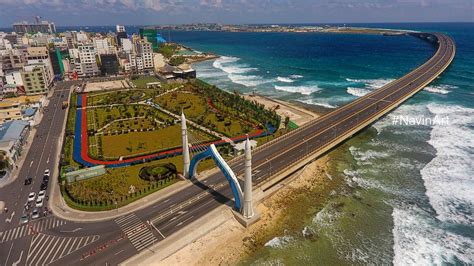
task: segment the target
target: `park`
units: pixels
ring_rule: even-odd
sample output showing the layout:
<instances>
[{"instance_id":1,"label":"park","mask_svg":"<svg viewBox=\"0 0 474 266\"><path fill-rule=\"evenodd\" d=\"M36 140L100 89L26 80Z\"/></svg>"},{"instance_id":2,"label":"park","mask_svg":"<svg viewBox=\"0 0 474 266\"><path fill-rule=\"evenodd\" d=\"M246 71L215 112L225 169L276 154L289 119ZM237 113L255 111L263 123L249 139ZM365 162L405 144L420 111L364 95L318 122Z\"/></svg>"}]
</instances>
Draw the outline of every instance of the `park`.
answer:
<instances>
[{"instance_id":1,"label":"park","mask_svg":"<svg viewBox=\"0 0 474 266\"><path fill-rule=\"evenodd\" d=\"M280 133L277 129L280 123L280 116L263 106L245 99L236 92L230 93L197 79L182 82L162 83L158 86L148 86L157 83L156 77L139 77L131 80L130 85L118 88L109 88L73 93L70 100L67 124L62 156L62 176L79 170L103 166L104 172L88 178L80 178L74 182L68 182L63 177L62 184L63 196L69 205L77 209L92 211L108 210L122 206L180 181L178 177L182 170L180 115L184 113L188 119L188 133L192 152L196 153L214 143L226 160L232 158L238 153L233 148L234 143L243 140L247 135L261 143ZM199 171L210 169L214 167L212 160L207 160L199 165Z\"/></svg>"}]
</instances>

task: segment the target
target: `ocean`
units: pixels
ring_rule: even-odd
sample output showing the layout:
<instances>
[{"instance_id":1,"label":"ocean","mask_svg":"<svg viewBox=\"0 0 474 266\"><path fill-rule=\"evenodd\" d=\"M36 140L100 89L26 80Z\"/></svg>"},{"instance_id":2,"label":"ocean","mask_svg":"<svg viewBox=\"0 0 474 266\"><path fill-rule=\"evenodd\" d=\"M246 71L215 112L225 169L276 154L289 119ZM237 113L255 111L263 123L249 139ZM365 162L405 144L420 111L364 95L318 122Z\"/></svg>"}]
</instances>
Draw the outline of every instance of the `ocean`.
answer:
<instances>
[{"instance_id":1,"label":"ocean","mask_svg":"<svg viewBox=\"0 0 474 266\"><path fill-rule=\"evenodd\" d=\"M442 76L394 111L344 144L334 156L335 170L332 174L344 180L346 188L334 192L325 207L316 211L296 230L282 230L281 234L272 236L264 246L244 260L244 264L389 264L402 265L451 264L474 264L474 23L446 23L442 24L373 24L361 26L444 32L456 40L457 54L453 63ZM171 32L172 40L201 51L212 52L223 56L219 59L195 64L198 77L229 91L251 92L316 106L331 110L351 101L403 75L424 62L435 52L435 46L411 36L389 36L311 33L240 33L218 32ZM392 122L399 117L418 119L447 118L448 123L396 125ZM316 235L316 239L307 237L309 231Z\"/></svg>"}]
</instances>

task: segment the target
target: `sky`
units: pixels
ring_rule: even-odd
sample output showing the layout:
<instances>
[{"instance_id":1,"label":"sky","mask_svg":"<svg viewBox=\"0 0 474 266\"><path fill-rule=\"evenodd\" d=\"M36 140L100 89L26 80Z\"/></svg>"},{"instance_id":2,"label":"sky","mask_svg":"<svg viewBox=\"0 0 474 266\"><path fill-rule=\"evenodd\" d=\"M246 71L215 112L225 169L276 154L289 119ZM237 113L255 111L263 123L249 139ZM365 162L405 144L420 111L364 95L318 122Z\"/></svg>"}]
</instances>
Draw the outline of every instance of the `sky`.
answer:
<instances>
[{"instance_id":1,"label":"sky","mask_svg":"<svg viewBox=\"0 0 474 266\"><path fill-rule=\"evenodd\" d=\"M474 22L474 0L0 0L0 27L10 27L14 22L23 21L33 21L35 16L41 16L43 20L47 20L55 22L57 26L74 26L113 25L117 24L132 25L180 24L201 22L212 23L235 24L270 23L356 23L379 22Z\"/></svg>"}]
</instances>

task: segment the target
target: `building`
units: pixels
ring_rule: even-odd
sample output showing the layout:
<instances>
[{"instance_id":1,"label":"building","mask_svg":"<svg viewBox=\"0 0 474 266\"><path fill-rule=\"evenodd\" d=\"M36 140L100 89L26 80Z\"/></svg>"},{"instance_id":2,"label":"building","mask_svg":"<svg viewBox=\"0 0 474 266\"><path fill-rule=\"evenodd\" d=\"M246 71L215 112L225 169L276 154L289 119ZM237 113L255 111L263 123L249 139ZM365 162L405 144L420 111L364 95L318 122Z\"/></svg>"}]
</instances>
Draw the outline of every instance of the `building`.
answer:
<instances>
[{"instance_id":1,"label":"building","mask_svg":"<svg viewBox=\"0 0 474 266\"><path fill-rule=\"evenodd\" d=\"M127 53L131 53L133 50L133 44L131 40L129 39L121 39L122 46L122 50Z\"/></svg>"},{"instance_id":2,"label":"building","mask_svg":"<svg viewBox=\"0 0 474 266\"><path fill-rule=\"evenodd\" d=\"M14 165L17 160L21 154L23 146L27 139L30 131L30 125L27 121L16 120L3 123L0 127L0 151L3 151L8 159L10 165Z\"/></svg>"},{"instance_id":3,"label":"building","mask_svg":"<svg viewBox=\"0 0 474 266\"><path fill-rule=\"evenodd\" d=\"M140 36L142 39L146 39L147 41L151 43L153 51L154 52L158 52L160 44L166 42L166 40L159 34L155 28L140 28L139 31Z\"/></svg>"},{"instance_id":4,"label":"building","mask_svg":"<svg viewBox=\"0 0 474 266\"><path fill-rule=\"evenodd\" d=\"M50 49L49 54L50 60L55 78L55 79L60 80L64 74L65 73L65 69L63 61L63 57L61 52L59 48L55 48L57 49L51 50Z\"/></svg>"},{"instance_id":5,"label":"building","mask_svg":"<svg viewBox=\"0 0 474 266\"><path fill-rule=\"evenodd\" d=\"M80 71L78 71L79 75L84 76L90 77L91 76L96 76L100 74L99 69L97 64L96 53L94 46L91 44L83 44L78 46L78 51L80 66Z\"/></svg>"},{"instance_id":6,"label":"building","mask_svg":"<svg viewBox=\"0 0 474 266\"><path fill-rule=\"evenodd\" d=\"M22 71L20 71L24 89L23 93L27 95L31 95L44 94L48 92L47 75L48 70L44 64L33 64L24 66Z\"/></svg>"},{"instance_id":7,"label":"building","mask_svg":"<svg viewBox=\"0 0 474 266\"><path fill-rule=\"evenodd\" d=\"M102 75L117 75L119 71L119 65L118 60L116 54L102 54L100 55L101 67L101 71Z\"/></svg>"},{"instance_id":8,"label":"building","mask_svg":"<svg viewBox=\"0 0 474 266\"><path fill-rule=\"evenodd\" d=\"M32 65L43 64L45 67L45 82L47 87L49 87L53 81L54 79L54 73L52 65L50 59L50 54L46 46L42 46L40 47L28 47L27 49L27 53L26 57L27 65Z\"/></svg>"},{"instance_id":9,"label":"building","mask_svg":"<svg viewBox=\"0 0 474 266\"><path fill-rule=\"evenodd\" d=\"M56 32L55 24L51 22L45 21L41 21L40 23L37 19L36 23L30 23L25 21L16 23L13 24L13 31L17 33L35 33L39 32L43 33L47 33L51 34Z\"/></svg>"},{"instance_id":10,"label":"building","mask_svg":"<svg viewBox=\"0 0 474 266\"><path fill-rule=\"evenodd\" d=\"M115 48L111 43L109 39L105 38L103 39L94 39L93 41L95 50L98 55L105 54L110 54L115 53Z\"/></svg>"},{"instance_id":11,"label":"building","mask_svg":"<svg viewBox=\"0 0 474 266\"><path fill-rule=\"evenodd\" d=\"M17 98L8 98L1 101L0 102L0 124L2 124L8 121L15 120L21 120L22 116L21 111L22 102Z\"/></svg>"}]
</instances>

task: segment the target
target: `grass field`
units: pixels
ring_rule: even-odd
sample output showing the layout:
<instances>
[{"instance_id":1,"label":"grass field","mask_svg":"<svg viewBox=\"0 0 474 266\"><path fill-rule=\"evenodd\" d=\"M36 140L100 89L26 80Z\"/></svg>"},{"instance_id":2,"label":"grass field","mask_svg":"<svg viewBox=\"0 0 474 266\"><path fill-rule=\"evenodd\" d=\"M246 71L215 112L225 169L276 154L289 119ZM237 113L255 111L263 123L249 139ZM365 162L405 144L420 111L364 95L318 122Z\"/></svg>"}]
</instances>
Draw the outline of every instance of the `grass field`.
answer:
<instances>
[{"instance_id":1,"label":"grass field","mask_svg":"<svg viewBox=\"0 0 474 266\"><path fill-rule=\"evenodd\" d=\"M229 137L239 136L245 134L253 132L254 130L249 123L245 123L240 119L226 113L220 113L220 118L218 117L216 112L212 110L208 107L207 98L203 95L198 95L193 93L188 90L178 90L177 92L169 93L159 97L155 98L155 102L164 108L178 114L182 111L184 112L187 118L210 129L221 133Z\"/></svg>"},{"instance_id":2,"label":"grass field","mask_svg":"<svg viewBox=\"0 0 474 266\"><path fill-rule=\"evenodd\" d=\"M136 191L145 190L153 183L139 178L139 172L142 167L158 165L165 163L171 163L176 166L179 172L181 172L183 167L182 156L174 157L127 167L107 169L107 173L101 176L77 182L67 185L68 193L77 200L92 201L92 200L101 201L111 200L117 198L122 198L130 194L128 193L131 185L134 185ZM69 199L68 204L75 208L89 210L101 210L114 208L114 206L102 207L98 207L83 206L76 204ZM198 171L206 170L215 167L214 162L210 159L200 162ZM171 183L155 189L155 191L173 183Z\"/></svg>"},{"instance_id":3,"label":"grass field","mask_svg":"<svg viewBox=\"0 0 474 266\"><path fill-rule=\"evenodd\" d=\"M146 88L146 84L149 83L153 82L157 82L161 81L157 78L153 76L142 76L136 79L132 79L131 82L138 88Z\"/></svg>"}]
</instances>

